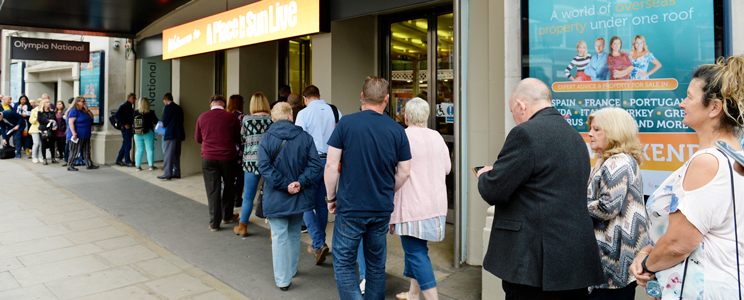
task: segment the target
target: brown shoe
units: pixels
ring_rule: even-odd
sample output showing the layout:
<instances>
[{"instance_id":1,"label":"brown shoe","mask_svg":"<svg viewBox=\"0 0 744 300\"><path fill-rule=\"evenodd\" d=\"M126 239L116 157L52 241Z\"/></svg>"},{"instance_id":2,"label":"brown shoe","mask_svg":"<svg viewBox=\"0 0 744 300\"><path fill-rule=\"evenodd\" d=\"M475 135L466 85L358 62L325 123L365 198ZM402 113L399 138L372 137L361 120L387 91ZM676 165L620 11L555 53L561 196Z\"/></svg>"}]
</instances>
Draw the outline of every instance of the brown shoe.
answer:
<instances>
[{"instance_id":1,"label":"brown shoe","mask_svg":"<svg viewBox=\"0 0 744 300\"><path fill-rule=\"evenodd\" d=\"M329 250L328 246L325 244L322 246L316 251L315 252L316 257L315 264L318 265L324 262L326 258L326 256Z\"/></svg>"},{"instance_id":2,"label":"brown shoe","mask_svg":"<svg viewBox=\"0 0 744 300\"><path fill-rule=\"evenodd\" d=\"M314 254L315 254L315 250L313 249L312 245L309 245L307 249L308 252Z\"/></svg>"},{"instance_id":3,"label":"brown shoe","mask_svg":"<svg viewBox=\"0 0 744 300\"><path fill-rule=\"evenodd\" d=\"M239 222L239 225L233 228L236 235L241 235L242 237L246 237L248 236L247 231L247 225L249 224L245 223Z\"/></svg>"},{"instance_id":4,"label":"brown shoe","mask_svg":"<svg viewBox=\"0 0 744 300\"><path fill-rule=\"evenodd\" d=\"M211 232L216 232L220 229L218 228L212 228L210 224L209 227L209 228Z\"/></svg>"},{"instance_id":5,"label":"brown shoe","mask_svg":"<svg viewBox=\"0 0 744 300\"><path fill-rule=\"evenodd\" d=\"M227 220L223 220L222 222L223 224L227 224L231 223L231 222L239 219L239 213L234 213L232 217L231 218Z\"/></svg>"}]
</instances>

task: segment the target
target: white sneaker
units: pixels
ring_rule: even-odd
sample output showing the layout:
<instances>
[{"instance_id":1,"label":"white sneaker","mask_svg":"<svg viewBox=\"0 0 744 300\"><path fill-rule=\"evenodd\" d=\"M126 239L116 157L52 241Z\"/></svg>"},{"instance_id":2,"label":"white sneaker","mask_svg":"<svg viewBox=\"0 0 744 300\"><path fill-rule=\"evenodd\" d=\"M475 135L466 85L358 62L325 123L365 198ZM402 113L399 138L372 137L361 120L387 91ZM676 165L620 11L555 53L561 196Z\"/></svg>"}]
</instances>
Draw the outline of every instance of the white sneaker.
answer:
<instances>
[{"instance_id":1,"label":"white sneaker","mask_svg":"<svg viewBox=\"0 0 744 300\"><path fill-rule=\"evenodd\" d=\"M362 294L364 295L365 293L366 279L363 279L360 284L360 289Z\"/></svg>"},{"instance_id":2,"label":"white sneaker","mask_svg":"<svg viewBox=\"0 0 744 300\"><path fill-rule=\"evenodd\" d=\"M38 162L40 161L35 158L33 158L32 161L34 163L40 163Z\"/></svg>"}]
</instances>

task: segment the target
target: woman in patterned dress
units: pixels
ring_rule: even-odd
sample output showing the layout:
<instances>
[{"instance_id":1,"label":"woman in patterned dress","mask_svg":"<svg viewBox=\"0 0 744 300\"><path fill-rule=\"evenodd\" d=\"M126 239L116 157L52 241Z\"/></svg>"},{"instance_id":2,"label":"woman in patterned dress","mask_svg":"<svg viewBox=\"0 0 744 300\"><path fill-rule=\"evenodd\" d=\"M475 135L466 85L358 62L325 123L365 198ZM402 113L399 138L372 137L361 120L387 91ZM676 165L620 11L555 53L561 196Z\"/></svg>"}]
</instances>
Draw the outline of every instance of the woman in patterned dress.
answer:
<instances>
[{"instance_id":1,"label":"woman in patterned dress","mask_svg":"<svg viewBox=\"0 0 744 300\"><path fill-rule=\"evenodd\" d=\"M247 236L247 226L251 212L253 208L253 202L257 189L260 177L259 171L256 164L258 159L258 145L262 135L267 131L272 122L270 111L270 106L267 98L263 93L259 92L253 95L250 101L249 108L250 115L246 115L242 118L241 125L241 140L243 147L242 165L244 172L244 187L241 214L238 226L234 227L234 232L238 235L245 237Z\"/></svg>"},{"instance_id":2,"label":"woman in patterned dress","mask_svg":"<svg viewBox=\"0 0 744 300\"><path fill-rule=\"evenodd\" d=\"M635 35L634 42L632 45L632 49L630 53L630 58L634 68L631 74L630 79L636 80L641 79L649 79L649 76L659 70L662 66L659 60L655 58L653 54L648 50L645 38L641 35ZM645 71L648 69L649 63L655 64L651 71Z\"/></svg>"},{"instance_id":3,"label":"woman in patterned dress","mask_svg":"<svg viewBox=\"0 0 744 300\"><path fill-rule=\"evenodd\" d=\"M744 168L716 149L715 141L724 141L742 154L736 135L744 128L744 57L730 57L725 60L721 57L716 64L703 65L695 71L687 91L687 96L680 105L684 112L683 123L696 131L699 142L699 149L687 162L664 181L648 200L646 206L649 217L649 233L652 243L640 251L630 269L636 278L639 285L646 286L649 280L656 279L661 289L661 299L739 299L741 284L737 279L737 261L744 261L744 243L737 236L736 226L744 224L744 213L740 212L744 204ZM739 212L734 213L735 207L739 207ZM735 186L736 199L732 194Z\"/></svg>"},{"instance_id":4,"label":"woman in patterned dress","mask_svg":"<svg viewBox=\"0 0 744 300\"><path fill-rule=\"evenodd\" d=\"M589 299L634 299L636 286L635 279L628 270L633 259L638 251L649 243L646 214L643 195L643 184L639 166L642 160L642 147L638 137L638 129L633 117L624 108L608 107L594 112L588 117L590 146L599 157L590 175L587 195L588 209L593 221L604 272L607 282L592 289Z\"/></svg>"},{"instance_id":5,"label":"woman in patterned dress","mask_svg":"<svg viewBox=\"0 0 744 300\"><path fill-rule=\"evenodd\" d=\"M625 80L629 79L630 75L633 70L633 65L627 53L621 50L622 46L622 41L618 36L613 36L610 41L610 52L607 58L607 63L610 74L610 80Z\"/></svg>"},{"instance_id":6,"label":"woman in patterned dress","mask_svg":"<svg viewBox=\"0 0 744 300\"><path fill-rule=\"evenodd\" d=\"M408 292L396 294L397 299L418 300L421 293L427 300L438 299L435 279L430 259L428 255L427 241L437 242L443 240L447 210L447 196L445 178L452 168L448 147L439 133L426 127L429 114L429 104L422 99L417 97L407 101L405 108L405 122L409 126L405 131L409 140L412 157L410 178L394 195L394 208L390 222L390 234L397 234L401 236L401 242L405 255L405 263L404 276L411 278L410 288Z\"/></svg>"}]
</instances>

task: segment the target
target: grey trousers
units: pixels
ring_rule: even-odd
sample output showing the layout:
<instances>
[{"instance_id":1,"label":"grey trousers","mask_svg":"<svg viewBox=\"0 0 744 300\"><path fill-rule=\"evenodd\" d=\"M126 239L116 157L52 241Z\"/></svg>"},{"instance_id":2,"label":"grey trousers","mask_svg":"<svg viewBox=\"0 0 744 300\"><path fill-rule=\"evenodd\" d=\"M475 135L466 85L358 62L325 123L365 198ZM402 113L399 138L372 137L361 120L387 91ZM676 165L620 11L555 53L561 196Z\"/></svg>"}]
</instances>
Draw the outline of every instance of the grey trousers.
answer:
<instances>
[{"instance_id":1,"label":"grey trousers","mask_svg":"<svg viewBox=\"0 0 744 300\"><path fill-rule=\"evenodd\" d=\"M181 152L181 144L182 142L178 139L173 139L169 140L164 140L162 144L164 156L164 176L167 177L181 176L180 160Z\"/></svg>"}]
</instances>

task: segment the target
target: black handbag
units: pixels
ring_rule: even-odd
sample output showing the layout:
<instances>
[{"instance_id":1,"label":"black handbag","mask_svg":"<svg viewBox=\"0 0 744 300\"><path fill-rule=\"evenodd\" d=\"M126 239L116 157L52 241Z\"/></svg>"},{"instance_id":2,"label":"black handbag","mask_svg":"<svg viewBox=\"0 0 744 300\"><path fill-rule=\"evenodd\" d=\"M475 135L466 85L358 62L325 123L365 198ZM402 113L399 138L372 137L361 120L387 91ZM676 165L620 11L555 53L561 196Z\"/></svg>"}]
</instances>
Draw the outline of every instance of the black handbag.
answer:
<instances>
[{"instance_id":1,"label":"black handbag","mask_svg":"<svg viewBox=\"0 0 744 300\"><path fill-rule=\"evenodd\" d=\"M263 211L263 192L264 180L263 175L259 181L257 190L256 194L254 198L255 208L255 216L261 218L265 218ZM287 140L283 140L278 150L271 159L271 163L273 164L273 162L281 151L285 144Z\"/></svg>"},{"instance_id":2,"label":"black handbag","mask_svg":"<svg viewBox=\"0 0 744 300\"><path fill-rule=\"evenodd\" d=\"M41 139L46 140L48 140L51 136L51 131L48 129L44 129L46 130L40 130L40 135Z\"/></svg>"},{"instance_id":3,"label":"black handbag","mask_svg":"<svg viewBox=\"0 0 744 300\"><path fill-rule=\"evenodd\" d=\"M15 157L16 152L16 148L11 146L7 145L0 150L0 159L11 159Z\"/></svg>"},{"instance_id":4,"label":"black handbag","mask_svg":"<svg viewBox=\"0 0 744 300\"><path fill-rule=\"evenodd\" d=\"M728 157L725 152L724 152L719 149L716 149L720 152L727 158L727 162L729 167L731 184L731 191L733 202L732 204L733 208L733 215L735 239L736 251L737 274L738 288L739 288L738 293L738 299L742 300L741 281L740 275L741 273L740 269L739 254L738 231L738 226L736 216L737 216L736 207L736 202L734 181L733 168L731 167L731 163Z\"/></svg>"}]
</instances>

